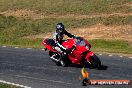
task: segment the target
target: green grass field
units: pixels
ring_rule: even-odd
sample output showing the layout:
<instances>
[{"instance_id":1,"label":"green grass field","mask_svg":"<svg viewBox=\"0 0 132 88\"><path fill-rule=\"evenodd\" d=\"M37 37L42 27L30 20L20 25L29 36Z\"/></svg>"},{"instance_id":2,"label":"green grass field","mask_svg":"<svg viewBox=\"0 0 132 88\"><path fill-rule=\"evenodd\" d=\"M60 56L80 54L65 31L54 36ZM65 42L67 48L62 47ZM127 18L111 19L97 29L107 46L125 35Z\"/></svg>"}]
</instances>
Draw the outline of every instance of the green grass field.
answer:
<instances>
[{"instance_id":1,"label":"green grass field","mask_svg":"<svg viewBox=\"0 0 132 88\"><path fill-rule=\"evenodd\" d=\"M20 88L22 87L18 87L14 86L1 83L0 84L0 88Z\"/></svg>"},{"instance_id":2,"label":"green grass field","mask_svg":"<svg viewBox=\"0 0 132 88\"><path fill-rule=\"evenodd\" d=\"M131 2L131 0L0 0L0 11L4 11L9 9L13 10L20 9L25 9L36 10L37 12L41 12L45 14L90 14L95 13L93 14L100 13L109 13L118 12L122 12L126 13L127 12L131 12L132 10L129 6L125 5L127 3Z\"/></svg>"},{"instance_id":3,"label":"green grass field","mask_svg":"<svg viewBox=\"0 0 132 88\"><path fill-rule=\"evenodd\" d=\"M117 40L109 40L100 39L96 39L88 41L91 43L93 47L92 48L93 51L99 52L103 52L116 53L117 53L132 54L132 45L125 41Z\"/></svg>"},{"instance_id":4,"label":"green grass field","mask_svg":"<svg viewBox=\"0 0 132 88\"><path fill-rule=\"evenodd\" d=\"M132 22L132 16L128 16L124 17L117 16L113 17L115 16L104 18L100 18L102 17L96 18L80 19L79 20L75 19L68 18L60 19L47 18L38 20L24 20L26 19L20 20L12 16L7 17L3 16L0 16L0 41L11 42L11 41L19 39L25 36L33 35L42 33L54 31L54 27L57 22L63 22L66 26L67 29L74 28L76 28L84 26L88 26L100 23L106 25L121 25L130 24L131 26Z\"/></svg>"},{"instance_id":5,"label":"green grass field","mask_svg":"<svg viewBox=\"0 0 132 88\"><path fill-rule=\"evenodd\" d=\"M14 16L5 16L1 14L0 17L0 45L16 46L25 47L44 48L41 44L42 39L34 39L24 38L25 36L29 36L39 34L41 34L54 31L54 27L56 23L61 22L65 23L66 29L71 29L83 27L86 27L97 24L103 24L108 26L115 25L132 25L132 15L120 16L116 16L114 15L106 17L102 17L84 18L77 19L73 18L48 18L36 19L34 20L32 19L18 18ZM92 14L96 14L101 13L99 14L108 13L128 13L132 12L132 8L128 4L132 3L132 0L0 0L0 12L2 12L10 10L14 11L17 10L25 9L34 11L38 13L46 14L48 17L49 13L50 15L55 14L63 15L68 14L85 15ZM90 40L91 44L93 44L93 50L95 51L108 52L123 53L127 53L132 54L132 44L122 40L111 40L99 39L97 40Z\"/></svg>"}]
</instances>

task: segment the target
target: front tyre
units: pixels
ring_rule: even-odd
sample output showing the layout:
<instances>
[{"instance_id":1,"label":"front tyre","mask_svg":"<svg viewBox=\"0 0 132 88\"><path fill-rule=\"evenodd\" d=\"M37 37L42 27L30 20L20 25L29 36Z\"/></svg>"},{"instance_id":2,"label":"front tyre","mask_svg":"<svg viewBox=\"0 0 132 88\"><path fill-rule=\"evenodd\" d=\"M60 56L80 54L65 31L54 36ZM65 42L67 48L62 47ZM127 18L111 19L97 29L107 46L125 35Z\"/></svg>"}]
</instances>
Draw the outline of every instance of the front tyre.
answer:
<instances>
[{"instance_id":1,"label":"front tyre","mask_svg":"<svg viewBox=\"0 0 132 88\"><path fill-rule=\"evenodd\" d=\"M66 63L62 60L58 61L60 62L56 62L56 65L59 66L68 67L68 63Z\"/></svg>"},{"instance_id":2,"label":"front tyre","mask_svg":"<svg viewBox=\"0 0 132 88\"><path fill-rule=\"evenodd\" d=\"M67 63L65 63L62 59L60 62L61 66L66 67L68 66Z\"/></svg>"},{"instance_id":3,"label":"front tyre","mask_svg":"<svg viewBox=\"0 0 132 88\"><path fill-rule=\"evenodd\" d=\"M100 68L101 66L101 62L98 57L94 54L94 55L90 57L90 61L92 69L93 68Z\"/></svg>"}]
</instances>

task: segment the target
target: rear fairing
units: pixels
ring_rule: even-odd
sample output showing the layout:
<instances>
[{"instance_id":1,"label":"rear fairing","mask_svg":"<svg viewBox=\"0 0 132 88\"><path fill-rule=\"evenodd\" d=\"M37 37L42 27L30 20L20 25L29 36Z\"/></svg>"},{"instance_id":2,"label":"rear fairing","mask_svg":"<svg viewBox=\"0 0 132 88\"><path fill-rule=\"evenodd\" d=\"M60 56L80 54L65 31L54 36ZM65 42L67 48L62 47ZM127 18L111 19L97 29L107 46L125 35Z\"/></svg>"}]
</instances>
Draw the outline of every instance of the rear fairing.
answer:
<instances>
[{"instance_id":1,"label":"rear fairing","mask_svg":"<svg viewBox=\"0 0 132 88\"><path fill-rule=\"evenodd\" d=\"M44 40L43 39L42 44L43 46L50 51L54 52L58 52L55 50L54 50L52 46L53 42L50 43L46 41L50 40L48 38Z\"/></svg>"}]
</instances>

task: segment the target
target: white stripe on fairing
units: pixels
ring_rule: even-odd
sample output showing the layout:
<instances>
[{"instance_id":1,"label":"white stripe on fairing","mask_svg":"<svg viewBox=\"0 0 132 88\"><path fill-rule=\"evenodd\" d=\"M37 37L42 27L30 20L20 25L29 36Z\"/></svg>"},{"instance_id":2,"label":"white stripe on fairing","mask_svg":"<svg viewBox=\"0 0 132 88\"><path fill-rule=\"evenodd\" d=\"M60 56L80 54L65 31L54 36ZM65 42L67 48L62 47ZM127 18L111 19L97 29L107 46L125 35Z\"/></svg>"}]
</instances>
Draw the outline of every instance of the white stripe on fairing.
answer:
<instances>
[{"instance_id":1,"label":"white stripe on fairing","mask_svg":"<svg viewBox=\"0 0 132 88\"><path fill-rule=\"evenodd\" d=\"M14 48L18 48L20 47L16 47Z\"/></svg>"},{"instance_id":2,"label":"white stripe on fairing","mask_svg":"<svg viewBox=\"0 0 132 88\"><path fill-rule=\"evenodd\" d=\"M32 88L27 86L22 85L9 82L1 80L0 79L0 83L3 83L16 86L19 87L28 88Z\"/></svg>"}]
</instances>

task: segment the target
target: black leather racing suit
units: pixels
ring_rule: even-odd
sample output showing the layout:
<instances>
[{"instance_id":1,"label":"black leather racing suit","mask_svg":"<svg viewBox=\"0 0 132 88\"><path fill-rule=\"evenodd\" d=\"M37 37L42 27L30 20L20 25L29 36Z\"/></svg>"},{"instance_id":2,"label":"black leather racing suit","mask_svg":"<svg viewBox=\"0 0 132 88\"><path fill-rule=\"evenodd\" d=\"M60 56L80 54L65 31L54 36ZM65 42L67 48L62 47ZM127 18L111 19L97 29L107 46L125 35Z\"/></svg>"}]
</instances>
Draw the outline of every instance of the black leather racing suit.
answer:
<instances>
[{"instance_id":1,"label":"black leather racing suit","mask_svg":"<svg viewBox=\"0 0 132 88\"><path fill-rule=\"evenodd\" d=\"M61 45L62 43L62 42L64 35L66 35L71 38L74 38L75 36L65 30L64 31L63 33L58 33L55 31L53 35L53 38L55 42L54 46L53 44L54 49L61 53L66 51L66 48Z\"/></svg>"}]
</instances>

